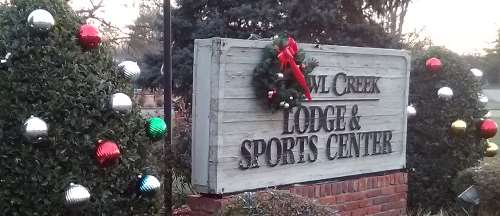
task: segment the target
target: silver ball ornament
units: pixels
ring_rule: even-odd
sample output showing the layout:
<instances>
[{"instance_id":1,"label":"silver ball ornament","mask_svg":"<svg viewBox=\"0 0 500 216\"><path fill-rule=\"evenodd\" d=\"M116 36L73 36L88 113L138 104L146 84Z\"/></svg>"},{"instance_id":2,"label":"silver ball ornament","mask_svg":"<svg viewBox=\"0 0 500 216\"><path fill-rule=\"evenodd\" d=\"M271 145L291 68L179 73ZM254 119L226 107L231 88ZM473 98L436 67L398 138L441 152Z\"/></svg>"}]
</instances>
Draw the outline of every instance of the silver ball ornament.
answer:
<instances>
[{"instance_id":1,"label":"silver ball ornament","mask_svg":"<svg viewBox=\"0 0 500 216\"><path fill-rule=\"evenodd\" d=\"M290 108L290 104L289 103L285 103L283 107L286 109Z\"/></svg>"},{"instance_id":2,"label":"silver ball ornament","mask_svg":"<svg viewBox=\"0 0 500 216\"><path fill-rule=\"evenodd\" d=\"M51 29L55 24L55 21L52 15L47 11L43 9L37 9L30 13L28 17L28 22L31 27L43 30L47 30Z\"/></svg>"},{"instance_id":3,"label":"silver ball ornament","mask_svg":"<svg viewBox=\"0 0 500 216\"><path fill-rule=\"evenodd\" d=\"M159 180L154 176L150 175L146 175L144 176L139 176L139 181L137 186L138 191L142 194L149 194L154 193L160 190L161 184Z\"/></svg>"},{"instance_id":4,"label":"silver ball ornament","mask_svg":"<svg viewBox=\"0 0 500 216\"><path fill-rule=\"evenodd\" d=\"M46 122L40 118L32 116L26 120L23 125L24 134L27 139L31 141L36 142L41 141L48 136L48 126Z\"/></svg>"},{"instance_id":5,"label":"silver ball ornament","mask_svg":"<svg viewBox=\"0 0 500 216\"><path fill-rule=\"evenodd\" d=\"M282 73L278 73L276 74L279 79L283 79L284 78L284 74Z\"/></svg>"},{"instance_id":6,"label":"silver ball ornament","mask_svg":"<svg viewBox=\"0 0 500 216\"><path fill-rule=\"evenodd\" d=\"M293 98L295 97L291 96L289 97L290 101L293 101L295 99Z\"/></svg>"},{"instance_id":7,"label":"silver ball ornament","mask_svg":"<svg viewBox=\"0 0 500 216\"><path fill-rule=\"evenodd\" d=\"M66 189L65 194L65 204L68 206L75 206L83 204L88 201L90 200L90 195L91 197L89 190L85 187L83 186L78 184L70 183L70 186Z\"/></svg>"},{"instance_id":8,"label":"silver ball ornament","mask_svg":"<svg viewBox=\"0 0 500 216\"><path fill-rule=\"evenodd\" d=\"M110 106L111 105L112 110L119 112L123 112L127 113L131 111L132 109L132 103L133 105L131 98L127 95L123 93L116 93L111 96Z\"/></svg>"},{"instance_id":9,"label":"silver ball ornament","mask_svg":"<svg viewBox=\"0 0 500 216\"><path fill-rule=\"evenodd\" d=\"M479 80L482 79L483 75L483 72L480 70L476 68L474 68L470 69L471 72L475 78Z\"/></svg>"},{"instance_id":10,"label":"silver ball ornament","mask_svg":"<svg viewBox=\"0 0 500 216\"><path fill-rule=\"evenodd\" d=\"M409 105L407 108L407 117L410 117L408 118L416 116L417 112L415 107L413 105Z\"/></svg>"},{"instance_id":11,"label":"silver ball ornament","mask_svg":"<svg viewBox=\"0 0 500 216\"><path fill-rule=\"evenodd\" d=\"M132 61L124 61L117 66L123 69L124 74L126 78L127 77L128 79L135 80L140 76L141 70L137 63Z\"/></svg>"},{"instance_id":12,"label":"silver ball ornament","mask_svg":"<svg viewBox=\"0 0 500 216\"><path fill-rule=\"evenodd\" d=\"M451 88L447 87L443 87L439 89L437 95L438 93L438 97L445 100L450 100L453 96L453 90Z\"/></svg>"},{"instance_id":13,"label":"silver ball ornament","mask_svg":"<svg viewBox=\"0 0 500 216\"><path fill-rule=\"evenodd\" d=\"M478 99L480 103L484 106L486 106L489 101L488 97L485 95L480 93L479 95L478 93Z\"/></svg>"},{"instance_id":14,"label":"silver ball ornament","mask_svg":"<svg viewBox=\"0 0 500 216\"><path fill-rule=\"evenodd\" d=\"M279 105L281 106L279 107L285 107L283 106L287 103L285 101L281 101Z\"/></svg>"}]
</instances>

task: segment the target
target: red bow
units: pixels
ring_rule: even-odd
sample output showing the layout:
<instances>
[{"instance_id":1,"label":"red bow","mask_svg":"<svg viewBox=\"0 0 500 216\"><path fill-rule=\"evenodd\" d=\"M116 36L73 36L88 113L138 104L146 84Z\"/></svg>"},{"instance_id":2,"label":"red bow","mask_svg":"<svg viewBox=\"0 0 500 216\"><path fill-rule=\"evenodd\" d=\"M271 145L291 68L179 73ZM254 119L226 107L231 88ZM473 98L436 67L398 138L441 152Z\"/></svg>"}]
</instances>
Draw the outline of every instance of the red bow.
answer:
<instances>
[{"instance_id":1,"label":"red bow","mask_svg":"<svg viewBox=\"0 0 500 216\"><path fill-rule=\"evenodd\" d=\"M279 52L277 56L279 61L281 65L281 69L282 71L287 67L285 66L290 65L291 69L292 69L293 75L296 81L299 85L304 91L306 98L310 101L312 100L310 92L304 76L302 72L295 62L295 55L297 54L298 50L298 46L296 42L293 38L289 37L287 45L281 50Z\"/></svg>"}]
</instances>

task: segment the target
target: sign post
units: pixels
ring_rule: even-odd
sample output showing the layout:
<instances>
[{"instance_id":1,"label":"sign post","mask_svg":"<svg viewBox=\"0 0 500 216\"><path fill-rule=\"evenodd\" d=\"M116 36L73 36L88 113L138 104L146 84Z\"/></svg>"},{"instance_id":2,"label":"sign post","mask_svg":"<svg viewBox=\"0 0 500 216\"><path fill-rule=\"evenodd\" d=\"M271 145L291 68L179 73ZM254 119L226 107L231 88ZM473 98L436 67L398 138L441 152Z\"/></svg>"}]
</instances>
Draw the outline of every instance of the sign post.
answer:
<instances>
[{"instance_id":1,"label":"sign post","mask_svg":"<svg viewBox=\"0 0 500 216\"><path fill-rule=\"evenodd\" d=\"M164 31L163 43L164 53L163 61L164 69L163 81L164 93L164 117L167 127L167 132L165 138L163 160L165 167L163 181L164 207L165 215L169 216L172 215L172 188L173 174L170 160L172 155L172 118L171 114L172 106L172 64L171 27L171 5L169 0L164 0L163 3Z\"/></svg>"},{"instance_id":2,"label":"sign post","mask_svg":"<svg viewBox=\"0 0 500 216\"><path fill-rule=\"evenodd\" d=\"M406 115L409 82L410 60L407 51L383 49L333 46L321 46L310 44L300 44L307 56L318 60L320 64L307 79L313 98L311 102L303 101L301 105L288 110L272 112L266 106L265 99L257 98L252 82L254 69L261 60L263 50L270 42L218 38L195 40L194 67L192 173L192 182L197 192L213 194L223 194L263 188L322 180L405 168L406 160Z\"/></svg>"}]
</instances>

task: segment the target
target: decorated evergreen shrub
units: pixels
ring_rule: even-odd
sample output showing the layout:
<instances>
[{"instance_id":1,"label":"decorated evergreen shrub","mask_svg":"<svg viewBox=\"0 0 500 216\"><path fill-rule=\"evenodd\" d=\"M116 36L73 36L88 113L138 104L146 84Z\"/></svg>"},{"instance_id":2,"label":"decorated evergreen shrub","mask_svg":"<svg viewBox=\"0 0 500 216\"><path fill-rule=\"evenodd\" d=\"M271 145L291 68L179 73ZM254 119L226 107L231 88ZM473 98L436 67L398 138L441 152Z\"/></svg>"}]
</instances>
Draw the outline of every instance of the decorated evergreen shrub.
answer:
<instances>
[{"instance_id":1,"label":"decorated evergreen shrub","mask_svg":"<svg viewBox=\"0 0 500 216\"><path fill-rule=\"evenodd\" d=\"M411 76L409 104L413 104L417 114L408 119L407 150L407 167L412 170L409 174L409 204L413 207L432 208L437 209L453 204L457 195L452 189L452 182L458 172L466 168L476 165L483 156L484 144L479 135L477 126L481 118L486 112L478 99L478 93L480 93L480 76L475 76L463 62L460 56L450 51L440 47L432 47L421 55L413 57Z\"/></svg>"},{"instance_id":2,"label":"decorated evergreen shrub","mask_svg":"<svg viewBox=\"0 0 500 216\"><path fill-rule=\"evenodd\" d=\"M130 107L132 93L131 82L115 64L105 44L99 44L100 37L93 27L84 25L85 21L76 16L64 0L13 0L8 4L1 5L0 18L0 121L0 215L157 215L160 195L146 196L159 189L159 170L157 166L161 152L147 136L145 128L146 122L141 116L136 106ZM141 174L145 178L138 179ZM33 14L36 9L41 9Z\"/></svg>"}]
</instances>

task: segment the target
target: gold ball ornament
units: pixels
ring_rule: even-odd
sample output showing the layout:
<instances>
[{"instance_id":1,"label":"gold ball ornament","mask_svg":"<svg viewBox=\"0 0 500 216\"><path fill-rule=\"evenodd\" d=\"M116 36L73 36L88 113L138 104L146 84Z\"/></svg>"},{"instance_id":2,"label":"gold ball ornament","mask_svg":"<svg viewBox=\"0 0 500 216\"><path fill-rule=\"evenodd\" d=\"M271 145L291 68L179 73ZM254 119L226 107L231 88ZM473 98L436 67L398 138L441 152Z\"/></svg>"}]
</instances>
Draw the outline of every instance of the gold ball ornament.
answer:
<instances>
[{"instance_id":1,"label":"gold ball ornament","mask_svg":"<svg viewBox=\"0 0 500 216\"><path fill-rule=\"evenodd\" d=\"M467 123L465 121L461 120L457 120L453 122L451 126L451 132L456 135L460 135L464 134L467 128Z\"/></svg>"},{"instance_id":2,"label":"gold ball ornament","mask_svg":"<svg viewBox=\"0 0 500 216\"><path fill-rule=\"evenodd\" d=\"M486 157L494 157L498 152L498 145L492 142L488 141L487 142L487 148L484 154L485 154Z\"/></svg>"}]
</instances>

